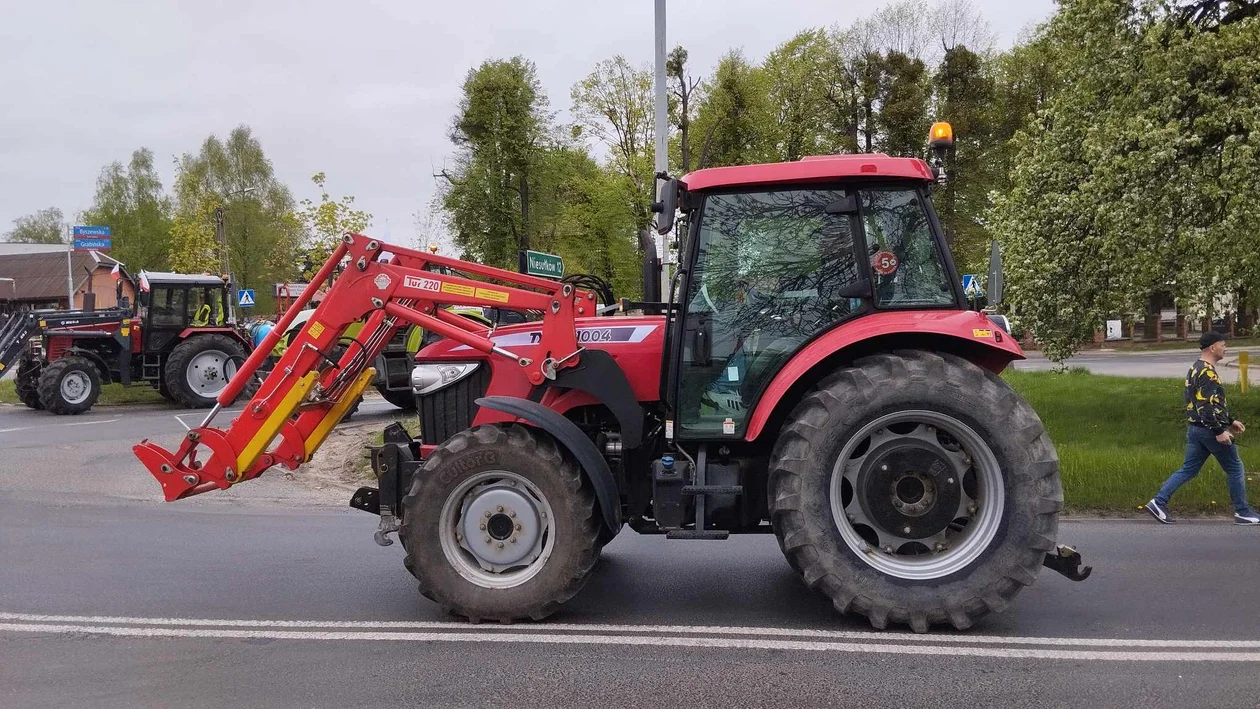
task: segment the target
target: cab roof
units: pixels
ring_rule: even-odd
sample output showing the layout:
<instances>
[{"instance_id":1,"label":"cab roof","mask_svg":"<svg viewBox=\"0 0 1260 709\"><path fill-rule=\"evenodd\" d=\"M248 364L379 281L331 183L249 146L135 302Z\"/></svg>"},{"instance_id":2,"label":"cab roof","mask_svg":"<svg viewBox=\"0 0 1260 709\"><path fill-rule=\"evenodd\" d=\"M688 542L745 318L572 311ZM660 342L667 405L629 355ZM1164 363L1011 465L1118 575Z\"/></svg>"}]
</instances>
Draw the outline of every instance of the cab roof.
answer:
<instances>
[{"instance_id":1,"label":"cab roof","mask_svg":"<svg viewBox=\"0 0 1260 709\"><path fill-rule=\"evenodd\" d=\"M173 285L190 285L223 286L225 282L219 277L206 274L182 274L178 273L145 271L144 274L150 284Z\"/></svg>"},{"instance_id":2,"label":"cab roof","mask_svg":"<svg viewBox=\"0 0 1260 709\"><path fill-rule=\"evenodd\" d=\"M681 179L687 189L691 191L750 186L814 182L851 178L890 178L930 182L934 179L931 170L923 160L917 158L891 157L884 154L847 154L803 157L800 161L702 169L688 174Z\"/></svg>"}]
</instances>

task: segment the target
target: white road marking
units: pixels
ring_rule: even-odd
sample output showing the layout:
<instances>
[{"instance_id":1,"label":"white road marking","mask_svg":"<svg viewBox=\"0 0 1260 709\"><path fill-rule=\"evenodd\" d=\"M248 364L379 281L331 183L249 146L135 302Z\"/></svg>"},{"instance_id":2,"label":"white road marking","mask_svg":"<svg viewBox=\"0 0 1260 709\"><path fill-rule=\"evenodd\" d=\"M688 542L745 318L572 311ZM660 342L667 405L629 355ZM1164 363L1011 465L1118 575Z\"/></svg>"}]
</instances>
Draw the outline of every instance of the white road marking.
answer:
<instances>
[{"instance_id":1,"label":"white road marking","mask_svg":"<svg viewBox=\"0 0 1260 709\"><path fill-rule=\"evenodd\" d=\"M149 638L267 639L280 640L454 642L468 642L632 646L769 650L961 657L1129 662L1260 662L1260 652L1197 652L1068 650L1037 648L999 648L964 646L909 645L845 642L828 642L750 638L644 636L501 632L445 632L257 630L7 623L0 623L0 631Z\"/></svg>"},{"instance_id":2,"label":"white road marking","mask_svg":"<svg viewBox=\"0 0 1260 709\"><path fill-rule=\"evenodd\" d=\"M12 428L0 429L0 433L4 433L22 431L29 429L33 427L16 427Z\"/></svg>"},{"instance_id":3,"label":"white road marking","mask_svg":"<svg viewBox=\"0 0 1260 709\"><path fill-rule=\"evenodd\" d=\"M639 625L548 623L535 625L471 625L465 622L417 621L325 621L315 620L213 619L29 614L0 612L0 621L98 626L105 624L155 627L187 626L205 628L247 628L316 630L329 629L346 629L363 632L371 629L424 631L476 629L476 633L540 636L555 632L574 633L651 633L661 635L725 635L809 638L824 640L857 640L866 643L913 643L917 645L1030 645L1039 646L1160 649L1181 648L1222 650L1239 649L1260 649L1260 640L1200 640L1002 636L971 634L926 634L735 626Z\"/></svg>"},{"instance_id":4,"label":"white road marking","mask_svg":"<svg viewBox=\"0 0 1260 709\"><path fill-rule=\"evenodd\" d=\"M63 427L84 426L101 424L112 423L121 420L121 418L114 418L112 419L79 422L62 424L59 425Z\"/></svg>"}]
</instances>

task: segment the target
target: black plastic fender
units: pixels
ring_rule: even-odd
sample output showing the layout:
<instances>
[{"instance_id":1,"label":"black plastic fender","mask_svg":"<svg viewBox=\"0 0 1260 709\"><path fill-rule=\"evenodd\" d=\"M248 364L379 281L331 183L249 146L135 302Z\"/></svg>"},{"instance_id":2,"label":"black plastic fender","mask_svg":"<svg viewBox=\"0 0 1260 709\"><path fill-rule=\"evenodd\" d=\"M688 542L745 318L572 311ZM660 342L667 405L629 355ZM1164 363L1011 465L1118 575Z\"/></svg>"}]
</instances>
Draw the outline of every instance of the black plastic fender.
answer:
<instances>
[{"instance_id":1,"label":"black plastic fender","mask_svg":"<svg viewBox=\"0 0 1260 709\"><path fill-rule=\"evenodd\" d=\"M493 396L476 399L475 403L479 406L513 415L542 429L551 435L575 457L595 491L605 523L610 531L615 534L621 530L621 511L619 494L615 480L606 460L592 441L570 420L541 404L517 397Z\"/></svg>"}]
</instances>

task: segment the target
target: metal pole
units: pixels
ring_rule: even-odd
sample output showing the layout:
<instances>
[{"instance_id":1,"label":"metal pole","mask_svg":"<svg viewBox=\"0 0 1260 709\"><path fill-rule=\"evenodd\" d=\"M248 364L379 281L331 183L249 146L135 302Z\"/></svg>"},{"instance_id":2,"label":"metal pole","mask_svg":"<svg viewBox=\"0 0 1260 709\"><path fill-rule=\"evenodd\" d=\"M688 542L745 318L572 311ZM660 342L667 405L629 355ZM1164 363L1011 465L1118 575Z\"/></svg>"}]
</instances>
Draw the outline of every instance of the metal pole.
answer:
<instances>
[{"instance_id":1,"label":"metal pole","mask_svg":"<svg viewBox=\"0 0 1260 709\"><path fill-rule=\"evenodd\" d=\"M67 306L68 310L74 310L74 288L72 270L72 263L71 256L73 248L73 238L72 238L69 225L66 226L67 249L66 253L67 257L66 263L67 267L67 293L68 297Z\"/></svg>"},{"instance_id":2,"label":"metal pole","mask_svg":"<svg viewBox=\"0 0 1260 709\"><path fill-rule=\"evenodd\" d=\"M668 143L666 67L666 0L655 0L655 120L654 124L655 144L655 174L664 174L668 168ZM654 235L654 239L659 245L662 266L661 289L660 299L663 302L669 299L669 241L667 236ZM658 178L655 183L656 200L660 201L665 182Z\"/></svg>"}]
</instances>

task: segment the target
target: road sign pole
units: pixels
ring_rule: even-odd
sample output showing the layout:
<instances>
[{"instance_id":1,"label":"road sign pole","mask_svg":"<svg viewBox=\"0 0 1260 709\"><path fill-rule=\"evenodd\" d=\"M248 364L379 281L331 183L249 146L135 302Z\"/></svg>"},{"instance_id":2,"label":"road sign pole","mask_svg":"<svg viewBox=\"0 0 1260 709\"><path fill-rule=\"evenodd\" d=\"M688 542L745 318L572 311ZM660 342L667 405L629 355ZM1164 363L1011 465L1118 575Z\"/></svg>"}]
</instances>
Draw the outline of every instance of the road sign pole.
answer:
<instances>
[{"instance_id":1,"label":"road sign pole","mask_svg":"<svg viewBox=\"0 0 1260 709\"><path fill-rule=\"evenodd\" d=\"M73 250L73 239L71 236L69 224L66 227L66 247L67 283L67 309L70 310L74 309L74 291L71 254Z\"/></svg>"}]
</instances>

